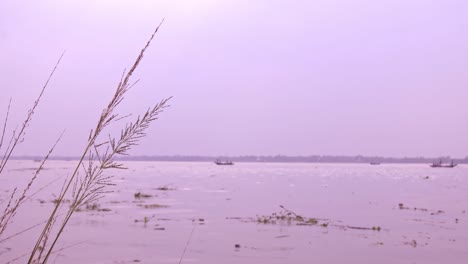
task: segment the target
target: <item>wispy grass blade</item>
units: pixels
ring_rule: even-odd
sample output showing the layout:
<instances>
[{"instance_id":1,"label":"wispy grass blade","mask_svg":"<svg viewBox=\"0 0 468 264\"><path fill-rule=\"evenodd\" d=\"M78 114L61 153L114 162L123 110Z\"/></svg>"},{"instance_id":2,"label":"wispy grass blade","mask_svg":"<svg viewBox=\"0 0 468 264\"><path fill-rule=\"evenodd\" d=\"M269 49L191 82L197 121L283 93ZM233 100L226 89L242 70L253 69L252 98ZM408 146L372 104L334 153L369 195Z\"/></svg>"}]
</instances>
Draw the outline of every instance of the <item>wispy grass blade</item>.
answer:
<instances>
[{"instance_id":1,"label":"wispy grass blade","mask_svg":"<svg viewBox=\"0 0 468 264\"><path fill-rule=\"evenodd\" d=\"M0 164L0 174L2 173L13 152L17 145L21 143L24 139L24 134L25 136L26 129L29 125L40 102L45 91L48 86L50 81L55 73L65 53L62 54L56 63L54 67L42 88L38 97L34 102L32 108L28 112L26 118L23 122L18 133L12 138L12 142L11 147L9 147L4 155Z\"/></svg>"},{"instance_id":2,"label":"wispy grass blade","mask_svg":"<svg viewBox=\"0 0 468 264\"><path fill-rule=\"evenodd\" d=\"M0 150L2 149L4 138L6 131L10 110L12 99L13 98L10 98L6 113L6 114L3 126L2 133L0 139Z\"/></svg>"},{"instance_id":3,"label":"wispy grass blade","mask_svg":"<svg viewBox=\"0 0 468 264\"><path fill-rule=\"evenodd\" d=\"M23 191L21 195L13 204L9 203L6 207L3 215L0 220L0 238L3 233L16 214L17 211L20 207L27 197L27 194L42 170L45 164L61 139L64 133L63 131L62 133L55 142L45 157L42 161L40 165L36 170L33 176L28 183L28 184ZM12 198L14 194L13 192Z\"/></svg>"}]
</instances>

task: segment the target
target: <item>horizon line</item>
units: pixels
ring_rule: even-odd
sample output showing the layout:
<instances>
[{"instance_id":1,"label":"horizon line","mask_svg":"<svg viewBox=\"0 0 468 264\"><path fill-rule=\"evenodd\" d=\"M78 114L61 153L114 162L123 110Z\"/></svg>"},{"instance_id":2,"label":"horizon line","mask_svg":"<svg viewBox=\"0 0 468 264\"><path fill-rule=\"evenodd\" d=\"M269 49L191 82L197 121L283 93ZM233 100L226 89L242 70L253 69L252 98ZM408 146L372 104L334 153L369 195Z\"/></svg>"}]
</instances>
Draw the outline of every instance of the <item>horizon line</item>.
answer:
<instances>
[{"instance_id":1,"label":"horizon line","mask_svg":"<svg viewBox=\"0 0 468 264\"><path fill-rule=\"evenodd\" d=\"M349 155L283 155L279 154L275 155L223 155L219 156L209 155L179 155L141 155L119 156L114 160L129 161L213 161L217 159L221 159L239 162L287 162L324 163L368 163L372 162L387 163L429 163L438 160L446 162L452 160L461 163L468 163L468 156L461 158L453 158L450 156L426 157L422 156L405 156L401 157L381 156ZM10 157L15 160L31 160L38 161L42 160L45 156L37 155L17 155ZM51 160L64 160L64 161L79 160L78 156L57 155L48 157Z\"/></svg>"}]
</instances>

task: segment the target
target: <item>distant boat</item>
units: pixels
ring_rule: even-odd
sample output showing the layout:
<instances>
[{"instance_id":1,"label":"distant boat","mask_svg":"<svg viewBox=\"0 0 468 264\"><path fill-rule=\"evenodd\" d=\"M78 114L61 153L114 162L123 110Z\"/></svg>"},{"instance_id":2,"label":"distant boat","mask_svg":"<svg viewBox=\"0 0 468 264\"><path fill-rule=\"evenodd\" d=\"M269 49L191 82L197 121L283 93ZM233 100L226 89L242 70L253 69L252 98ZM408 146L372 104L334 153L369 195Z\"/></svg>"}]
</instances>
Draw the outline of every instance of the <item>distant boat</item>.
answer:
<instances>
[{"instance_id":1,"label":"distant boat","mask_svg":"<svg viewBox=\"0 0 468 264\"><path fill-rule=\"evenodd\" d=\"M380 162L370 162L370 165L380 165Z\"/></svg>"},{"instance_id":2,"label":"distant boat","mask_svg":"<svg viewBox=\"0 0 468 264\"><path fill-rule=\"evenodd\" d=\"M231 161L225 160L220 160L218 159L213 162L217 165L233 165L235 164Z\"/></svg>"},{"instance_id":3,"label":"distant boat","mask_svg":"<svg viewBox=\"0 0 468 264\"><path fill-rule=\"evenodd\" d=\"M452 168L457 166L459 164L454 163L453 159L450 164L443 164L441 159L440 161L439 159L439 162L433 162L433 164L429 165L433 168Z\"/></svg>"}]
</instances>

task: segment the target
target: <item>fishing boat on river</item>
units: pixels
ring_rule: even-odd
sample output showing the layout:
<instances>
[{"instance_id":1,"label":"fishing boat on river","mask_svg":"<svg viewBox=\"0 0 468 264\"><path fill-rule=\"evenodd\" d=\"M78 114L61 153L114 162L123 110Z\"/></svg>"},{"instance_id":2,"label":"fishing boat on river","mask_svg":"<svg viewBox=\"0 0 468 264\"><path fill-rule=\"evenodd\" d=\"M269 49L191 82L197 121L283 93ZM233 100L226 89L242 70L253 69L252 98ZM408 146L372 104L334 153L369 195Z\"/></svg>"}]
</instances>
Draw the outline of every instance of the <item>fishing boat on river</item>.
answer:
<instances>
[{"instance_id":1,"label":"fishing boat on river","mask_svg":"<svg viewBox=\"0 0 468 264\"><path fill-rule=\"evenodd\" d=\"M429 165L433 168L453 168L457 166L459 164L457 164L452 160L450 164L443 164L442 160L437 161L439 162L433 162L433 164Z\"/></svg>"},{"instance_id":2,"label":"fishing boat on river","mask_svg":"<svg viewBox=\"0 0 468 264\"><path fill-rule=\"evenodd\" d=\"M217 165L233 165L235 164L231 161L225 160L222 160L218 159L213 162Z\"/></svg>"}]
</instances>

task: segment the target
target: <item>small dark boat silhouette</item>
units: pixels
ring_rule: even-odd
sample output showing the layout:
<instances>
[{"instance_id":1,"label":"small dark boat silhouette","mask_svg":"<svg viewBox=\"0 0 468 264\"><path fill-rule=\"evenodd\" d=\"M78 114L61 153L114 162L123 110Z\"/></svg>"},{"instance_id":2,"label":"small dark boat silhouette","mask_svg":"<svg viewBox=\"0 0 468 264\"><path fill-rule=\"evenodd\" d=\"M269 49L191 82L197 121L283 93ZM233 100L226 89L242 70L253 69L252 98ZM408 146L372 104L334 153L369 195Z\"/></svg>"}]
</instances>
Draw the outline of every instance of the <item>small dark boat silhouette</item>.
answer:
<instances>
[{"instance_id":1,"label":"small dark boat silhouette","mask_svg":"<svg viewBox=\"0 0 468 264\"><path fill-rule=\"evenodd\" d=\"M439 159L439 162L433 162L433 164L429 165L433 168L452 168L457 166L459 164L454 163L453 159L450 164L443 164L441 159L440 161Z\"/></svg>"},{"instance_id":2,"label":"small dark boat silhouette","mask_svg":"<svg viewBox=\"0 0 468 264\"><path fill-rule=\"evenodd\" d=\"M223 160L216 160L213 162L217 165L233 165L235 164L231 161Z\"/></svg>"}]
</instances>

